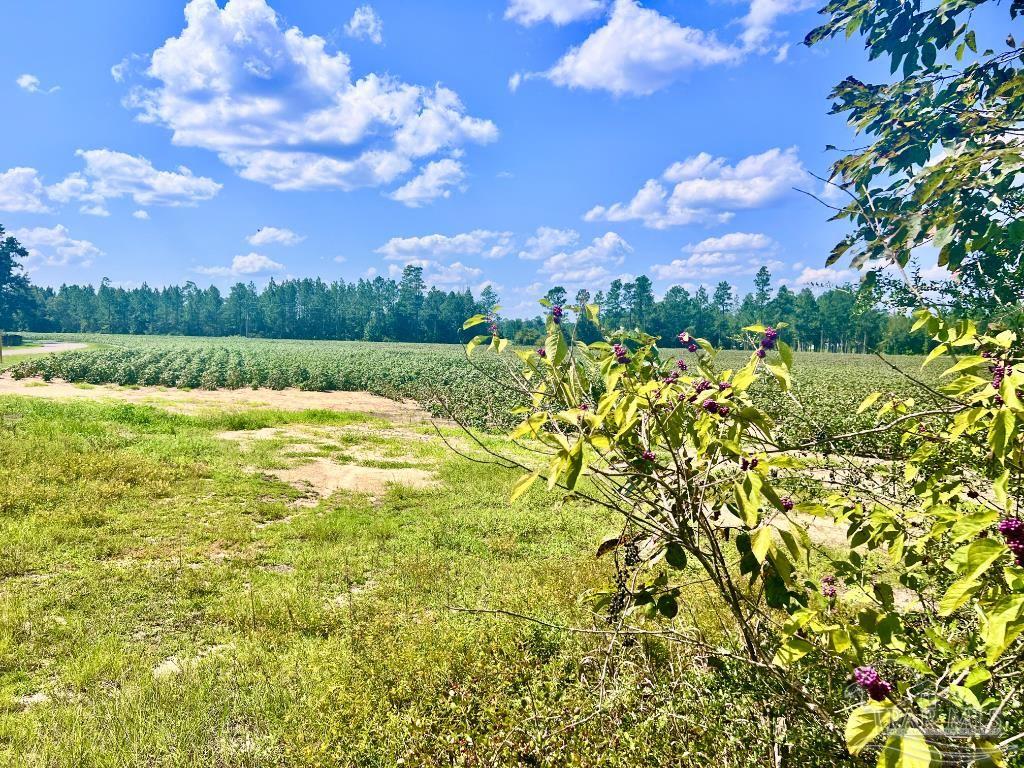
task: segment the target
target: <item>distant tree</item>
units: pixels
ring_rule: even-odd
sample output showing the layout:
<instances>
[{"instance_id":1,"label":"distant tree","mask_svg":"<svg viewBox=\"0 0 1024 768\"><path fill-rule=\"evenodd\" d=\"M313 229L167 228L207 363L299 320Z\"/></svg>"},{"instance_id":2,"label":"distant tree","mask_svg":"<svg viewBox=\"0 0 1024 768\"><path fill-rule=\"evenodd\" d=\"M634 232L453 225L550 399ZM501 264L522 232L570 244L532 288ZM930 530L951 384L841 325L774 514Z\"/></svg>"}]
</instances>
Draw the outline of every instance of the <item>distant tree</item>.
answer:
<instances>
[{"instance_id":1,"label":"distant tree","mask_svg":"<svg viewBox=\"0 0 1024 768\"><path fill-rule=\"evenodd\" d=\"M544 298L548 300L553 305L557 305L562 306L566 304L568 297L566 289L560 286L555 286L546 293Z\"/></svg>"},{"instance_id":2,"label":"distant tree","mask_svg":"<svg viewBox=\"0 0 1024 768\"><path fill-rule=\"evenodd\" d=\"M421 341L423 336L421 322L421 315L426 287L423 277L423 266L409 264L405 266L398 288L397 307L397 316L394 324L396 336L399 340L409 342Z\"/></svg>"},{"instance_id":3,"label":"distant tree","mask_svg":"<svg viewBox=\"0 0 1024 768\"><path fill-rule=\"evenodd\" d=\"M481 292L478 303L479 309L482 314L487 314L492 312L500 303L500 298L492 285L488 283Z\"/></svg>"},{"instance_id":4,"label":"distant tree","mask_svg":"<svg viewBox=\"0 0 1024 768\"><path fill-rule=\"evenodd\" d=\"M5 229L0 224L0 329L12 330L24 316L30 312L32 297L29 287L29 281L22 269L21 261L28 258L28 252L15 237L5 234Z\"/></svg>"},{"instance_id":5,"label":"distant tree","mask_svg":"<svg viewBox=\"0 0 1024 768\"><path fill-rule=\"evenodd\" d=\"M647 276L640 274L633 283L632 302L630 309L630 313L634 324L640 327L644 327L651 316L655 301L652 282Z\"/></svg>"},{"instance_id":6,"label":"distant tree","mask_svg":"<svg viewBox=\"0 0 1024 768\"><path fill-rule=\"evenodd\" d=\"M763 321L771 298L771 274L767 267L761 266L756 274L754 278L754 302L759 315L759 320Z\"/></svg>"}]
</instances>

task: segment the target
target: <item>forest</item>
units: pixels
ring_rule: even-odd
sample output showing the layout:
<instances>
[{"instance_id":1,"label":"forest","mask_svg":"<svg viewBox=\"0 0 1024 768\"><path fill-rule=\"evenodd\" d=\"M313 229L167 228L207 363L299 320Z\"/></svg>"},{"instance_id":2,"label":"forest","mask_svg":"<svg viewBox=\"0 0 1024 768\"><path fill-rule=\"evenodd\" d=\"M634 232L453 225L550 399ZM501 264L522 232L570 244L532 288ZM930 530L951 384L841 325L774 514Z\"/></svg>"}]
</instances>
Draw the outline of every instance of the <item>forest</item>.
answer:
<instances>
[{"instance_id":1,"label":"forest","mask_svg":"<svg viewBox=\"0 0 1024 768\"><path fill-rule=\"evenodd\" d=\"M470 289L445 291L425 285L422 266L407 265L400 280L379 277L350 282L305 278L270 282L261 289L252 283L236 283L225 294L214 285L202 289L191 281L180 286L123 288L104 280L99 286L62 285L59 289L32 285L17 266L28 254L14 238L7 237L0 248L0 294L7 297L0 311L0 328L41 332L260 337L265 338L458 343L464 319L476 313L490 313L501 301L489 284L475 297ZM719 347L734 347L741 327L770 318L787 323L786 338L799 350L844 352L882 350L891 353L917 353L925 350L925 336L912 334L910 315L883 307L878 296L851 285L793 290L784 283L773 290L771 272L763 266L754 279L754 290L738 300L738 289L723 280L710 292L702 285L692 293L682 286L672 286L657 300L651 280L642 274L629 283L618 279L592 295L584 289L571 296L558 285L546 293L552 304L596 302L608 324L646 328L670 345L681 330L709 339ZM545 335L543 318L499 319L504 335L522 345L534 345ZM585 340L596 340L596 332L583 320L577 334Z\"/></svg>"}]
</instances>

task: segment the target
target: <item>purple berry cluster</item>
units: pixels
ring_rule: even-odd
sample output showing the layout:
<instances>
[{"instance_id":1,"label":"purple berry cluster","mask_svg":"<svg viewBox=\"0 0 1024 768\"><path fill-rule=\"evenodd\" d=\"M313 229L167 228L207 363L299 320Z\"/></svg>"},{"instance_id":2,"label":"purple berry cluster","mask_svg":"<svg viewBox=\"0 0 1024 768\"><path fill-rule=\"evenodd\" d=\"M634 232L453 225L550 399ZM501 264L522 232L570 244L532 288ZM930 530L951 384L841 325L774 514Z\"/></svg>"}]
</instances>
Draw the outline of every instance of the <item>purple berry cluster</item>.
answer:
<instances>
[{"instance_id":1,"label":"purple berry cluster","mask_svg":"<svg viewBox=\"0 0 1024 768\"><path fill-rule=\"evenodd\" d=\"M644 461L651 462L655 461L656 457L655 453L649 450L642 451L641 457Z\"/></svg>"},{"instance_id":2,"label":"purple berry cluster","mask_svg":"<svg viewBox=\"0 0 1024 768\"><path fill-rule=\"evenodd\" d=\"M853 674L856 683L867 692L870 698L876 701L884 701L892 691L892 687L890 683L882 679L876 669L870 666L864 666L856 668Z\"/></svg>"},{"instance_id":3,"label":"purple berry cluster","mask_svg":"<svg viewBox=\"0 0 1024 768\"><path fill-rule=\"evenodd\" d=\"M756 457L748 460L744 457L741 461L741 470L746 471L757 468L759 461Z\"/></svg>"},{"instance_id":4,"label":"purple berry cluster","mask_svg":"<svg viewBox=\"0 0 1024 768\"><path fill-rule=\"evenodd\" d=\"M564 313L563 307L559 305L555 305L552 307L551 314L552 318L555 324L560 324Z\"/></svg>"},{"instance_id":5,"label":"purple berry cluster","mask_svg":"<svg viewBox=\"0 0 1024 768\"><path fill-rule=\"evenodd\" d=\"M547 353L545 348L541 347L536 350L536 352L539 357L543 359L547 357Z\"/></svg>"},{"instance_id":6,"label":"purple berry cluster","mask_svg":"<svg viewBox=\"0 0 1024 768\"><path fill-rule=\"evenodd\" d=\"M830 600L836 598L838 593L837 586L837 582L835 576L827 575L821 579L821 589L822 595Z\"/></svg>"},{"instance_id":7,"label":"purple berry cluster","mask_svg":"<svg viewBox=\"0 0 1024 768\"><path fill-rule=\"evenodd\" d=\"M670 385L674 384L678 381L679 373L675 371L671 371L663 380L663 383Z\"/></svg>"},{"instance_id":8,"label":"purple berry cluster","mask_svg":"<svg viewBox=\"0 0 1024 768\"><path fill-rule=\"evenodd\" d=\"M694 391L698 394L702 393L711 389L712 387L711 383L705 379L701 379L694 383Z\"/></svg>"},{"instance_id":9,"label":"purple berry cluster","mask_svg":"<svg viewBox=\"0 0 1024 768\"><path fill-rule=\"evenodd\" d=\"M765 330L760 345L762 349L769 350L774 349L779 334L777 330L769 326Z\"/></svg>"},{"instance_id":10,"label":"purple berry cluster","mask_svg":"<svg viewBox=\"0 0 1024 768\"><path fill-rule=\"evenodd\" d=\"M630 361L628 349L623 345L617 343L613 345L613 353L616 358L616 362L622 365L627 365Z\"/></svg>"},{"instance_id":11,"label":"purple berry cluster","mask_svg":"<svg viewBox=\"0 0 1024 768\"><path fill-rule=\"evenodd\" d=\"M787 512L792 511L795 506L795 504L792 498L788 496L780 498L781 507Z\"/></svg>"},{"instance_id":12,"label":"purple berry cluster","mask_svg":"<svg viewBox=\"0 0 1024 768\"><path fill-rule=\"evenodd\" d=\"M489 320L488 327L489 333L493 336L499 336L499 326L496 319L492 318Z\"/></svg>"},{"instance_id":13,"label":"purple berry cluster","mask_svg":"<svg viewBox=\"0 0 1024 768\"><path fill-rule=\"evenodd\" d=\"M702 406L704 410L710 413L719 413L719 406L714 399L709 398L703 401Z\"/></svg>"},{"instance_id":14,"label":"purple berry cluster","mask_svg":"<svg viewBox=\"0 0 1024 768\"><path fill-rule=\"evenodd\" d=\"M999 527L999 531L1002 535L1007 545L1015 557L1016 563L1019 567L1024 567L1024 520L1017 518L1010 518L1000 522Z\"/></svg>"},{"instance_id":15,"label":"purple berry cluster","mask_svg":"<svg viewBox=\"0 0 1024 768\"><path fill-rule=\"evenodd\" d=\"M684 372L688 370L688 367L685 361L681 359L678 359L676 365L679 370Z\"/></svg>"}]
</instances>

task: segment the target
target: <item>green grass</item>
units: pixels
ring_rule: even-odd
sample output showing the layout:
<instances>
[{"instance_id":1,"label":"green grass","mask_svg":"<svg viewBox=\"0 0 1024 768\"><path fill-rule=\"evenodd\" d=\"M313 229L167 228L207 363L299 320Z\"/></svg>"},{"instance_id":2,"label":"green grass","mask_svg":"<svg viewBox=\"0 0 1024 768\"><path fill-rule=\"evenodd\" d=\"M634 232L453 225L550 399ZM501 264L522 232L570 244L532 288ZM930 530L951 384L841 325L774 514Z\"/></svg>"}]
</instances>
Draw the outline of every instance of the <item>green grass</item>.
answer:
<instances>
[{"instance_id":1,"label":"green grass","mask_svg":"<svg viewBox=\"0 0 1024 768\"><path fill-rule=\"evenodd\" d=\"M610 564L592 555L616 522L594 508L536 493L510 508L507 499L513 477L451 455L439 440L357 414L261 412L183 416L144 406L45 401L0 397L0 414L22 414L14 432L0 436L0 727L0 764L7 766L366 766L419 765L679 765L763 765L768 733L761 690L737 671L724 675L698 665L680 648L644 641L608 657L603 637L562 632L527 622L453 611L452 606L491 607L527 613L556 622L592 626L594 620L577 597L610 581ZM374 455L380 467L399 460L434 469L441 484L425 491L395 486L378 498L343 491L310 508L289 506L302 492L255 469L296 464L284 440L240 444L218 438L220 431L300 426L323 437L328 454ZM808 756L820 746L813 724L795 724Z\"/></svg>"}]
</instances>

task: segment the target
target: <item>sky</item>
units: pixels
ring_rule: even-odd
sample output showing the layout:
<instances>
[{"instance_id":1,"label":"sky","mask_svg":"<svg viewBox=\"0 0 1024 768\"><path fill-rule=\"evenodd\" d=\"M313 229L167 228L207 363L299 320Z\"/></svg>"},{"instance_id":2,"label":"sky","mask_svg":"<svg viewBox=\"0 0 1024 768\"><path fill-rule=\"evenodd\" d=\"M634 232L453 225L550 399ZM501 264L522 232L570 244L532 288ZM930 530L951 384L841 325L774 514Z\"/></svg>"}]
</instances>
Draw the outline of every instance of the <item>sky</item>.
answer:
<instances>
[{"instance_id":1,"label":"sky","mask_svg":"<svg viewBox=\"0 0 1024 768\"><path fill-rule=\"evenodd\" d=\"M616 277L651 276L659 295L672 285L711 286L724 279L746 291L760 265L769 265L776 283L796 287L848 280L852 272L823 266L827 253L844 232L824 207L793 187L820 194L832 156L824 145L850 146L853 138L842 117L829 115L828 90L845 75L884 77L855 39L806 48L800 42L817 21L818 0L468 0L349 2L345 0L34 0L5 7L5 44L0 52L0 89L7 118L0 123L0 223L31 250L27 265L33 282L53 286L109 280L116 285L217 284L318 276L326 280L399 275L407 262L423 265L426 281L445 289L495 287L507 316L534 315L538 299L551 285L597 290Z\"/></svg>"}]
</instances>

